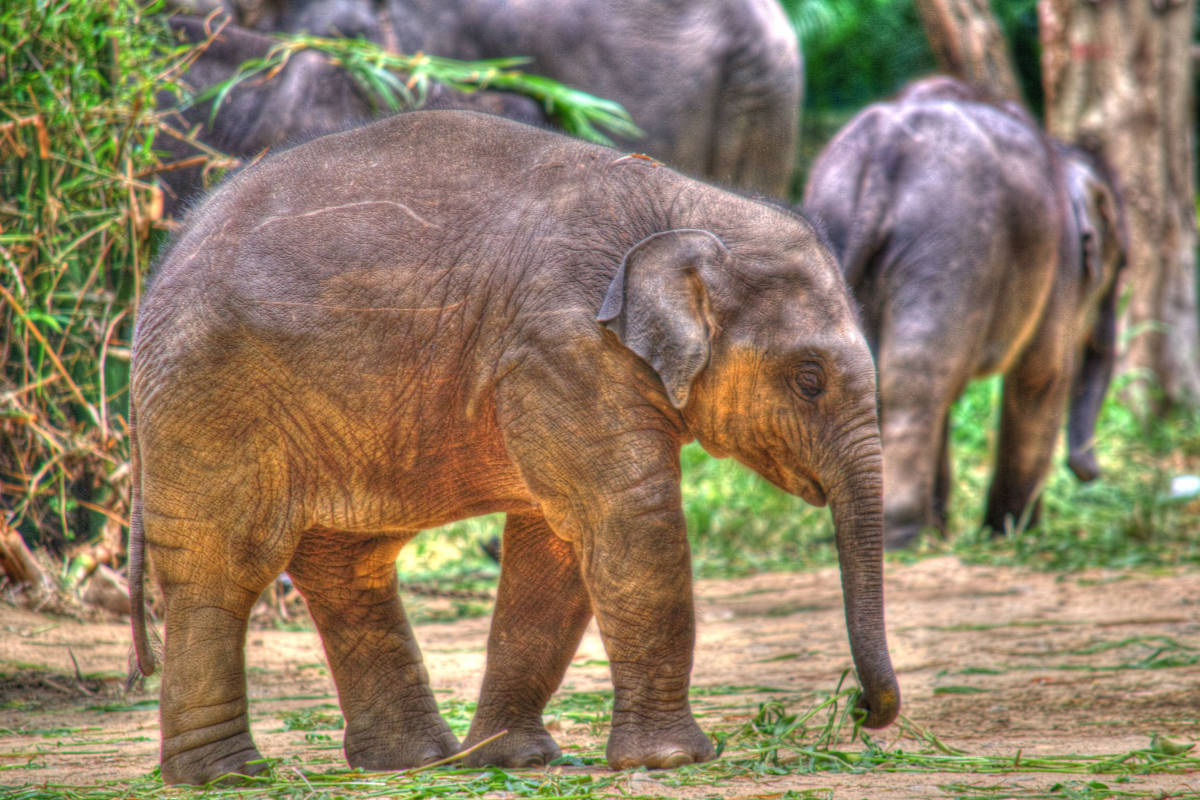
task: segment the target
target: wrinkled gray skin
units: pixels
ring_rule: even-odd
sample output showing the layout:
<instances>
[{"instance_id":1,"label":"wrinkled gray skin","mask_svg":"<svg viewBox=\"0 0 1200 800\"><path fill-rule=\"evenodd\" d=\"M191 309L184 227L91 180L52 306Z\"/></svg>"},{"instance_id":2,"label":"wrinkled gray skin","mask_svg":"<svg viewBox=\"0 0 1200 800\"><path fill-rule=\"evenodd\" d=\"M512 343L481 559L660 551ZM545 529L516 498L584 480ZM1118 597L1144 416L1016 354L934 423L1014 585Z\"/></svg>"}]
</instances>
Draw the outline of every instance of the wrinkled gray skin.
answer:
<instances>
[{"instance_id":1,"label":"wrinkled gray skin","mask_svg":"<svg viewBox=\"0 0 1200 800\"><path fill-rule=\"evenodd\" d=\"M995 533L1037 519L1037 495L1049 468L1057 435L1070 405L1069 466L1082 481L1098 476L1092 442L1095 420L1110 378L1114 359L1116 276L1125 256L1117 203L1103 170L1083 152L1050 142L1020 108L983 103L963 84L941 76L915 84L896 101L868 106L839 133L814 164L805 197L805 209L823 224L861 308L864 327L878 363L884 457L886 538L889 548L908 545L926 525L943 530L949 484L948 411L970 380L995 373L1005 375L995 470L984 521Z\"/></svg>"},{"instance_id":2,"label":"wrinkled gray skin","mask_svg":"<svg viewBox=\"0 0 1200 800\"><path fill-rule=\"evenodd\" d=\"M680 445L695 438L714 455L732 455L787 491L832 508L841 560L848 632L870 726L888 725L900 707L883 628L881 463L873 366L835 261L802 217L695 182L651 161L471 111L418 111L310 142L241 171L195 210L160 265L138 313L131 384L135 479L130 583L140 592L143 539L165 602L165 670L162 685L162 775L168 783L202 783L259 758L247 728L243 642L247 617L259 593L285 569L304 596L323 640L346 721L345 752L351 766L397 770L448 756L460 746L437 711L417 646L397 596L395 556L416 531L478 514L507 511L501 575L480 701L465 746L507 729L507 735L468 757L468 764L541 765L560 753L540 716L594 613L612 665L614 705L607 760L615 767L668 767L714 757L687 704L694 635L690 561L680 497ZM143 670L153 668L136 596L134 634Z\"/></svg>"},{"instance_id":3,"label":"wrinkled gray skin","mask_svg":"<svg viewBox=\"0 0 1200 800\"><path fill-rule=\"evenodd\" d=\"M618 146L652 155L687 173L728 185L781 198L788 194L794 163L802 88L802 63L795 34L777 0L484 0L227 0L219 5L241 23L257 29L369 38L397 52L423 52L464 59L522 56L533 58L526 70L622 104L646 134L645 138L618 141Z\"/></svg>"},{"instance_id":4,"label":"wrinkled gray skin","mask_svg":"<svg viewBox=\"0 0 1200 800\"><path fill-rule=\"evenodd\" d=\"M171 91L160 92L156 102L169 126L182 135L197 129L200 143L246 162L278 148L363 124L377 115L371 100L346 71L315 50L303 50L293 54L279 73L265 80L260 76L238 84L225 98L214 118L212 114L212 100L179 108L179 98ZM179 41L194 44L211 40L180 80L195 95L232 77L243 62L265 56L277 40L266 34L215 19L175 14L168 22ZM458 108L482 110L530 123L542 123L548 120L532 98L505 92L483 91L462 93L434 84L425 103L430 108ZM159 174L164 188L164 209L168 216L180 216L188 203L204 190L206 182L200 165L165 170ZM167 134L156 140L156 147L167 152L167 165L185 162L205 152L184 138Z\"/></svg>"}]
</instances>

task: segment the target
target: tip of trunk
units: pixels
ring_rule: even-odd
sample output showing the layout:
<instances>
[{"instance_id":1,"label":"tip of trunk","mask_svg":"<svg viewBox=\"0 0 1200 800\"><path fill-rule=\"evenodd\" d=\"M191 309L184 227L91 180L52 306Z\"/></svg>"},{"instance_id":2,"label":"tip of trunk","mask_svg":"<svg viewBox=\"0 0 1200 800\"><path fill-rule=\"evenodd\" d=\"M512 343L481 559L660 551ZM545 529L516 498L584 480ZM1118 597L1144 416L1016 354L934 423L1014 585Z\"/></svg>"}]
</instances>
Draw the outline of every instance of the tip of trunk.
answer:
<instances>
[{"instance_id":1,"label":"tip of trunk","mask_svg":"<svg viewBox=\"0 0 1200 800\"><path fill-rule=\"evenodd\" d=\"M1094 451L1090 449L1071 452L1068 459L1068 466L1079 481L1086 483L1096 480L1100 475L1100 469Z\"/></svg>"},{"instance_id":2,"label":"tip of trunk","mask_svg":"<svg viewBox=\"0 0 1200 800\"><path fill-rule=\"evenodd\" d=\"M899 688L893 677L890 686L871 688L864 688L856 706L867 714L862 723L864 727L875 729L884 728L891 724L898 715L901 705Z\"/></svg>"}]
</instances>

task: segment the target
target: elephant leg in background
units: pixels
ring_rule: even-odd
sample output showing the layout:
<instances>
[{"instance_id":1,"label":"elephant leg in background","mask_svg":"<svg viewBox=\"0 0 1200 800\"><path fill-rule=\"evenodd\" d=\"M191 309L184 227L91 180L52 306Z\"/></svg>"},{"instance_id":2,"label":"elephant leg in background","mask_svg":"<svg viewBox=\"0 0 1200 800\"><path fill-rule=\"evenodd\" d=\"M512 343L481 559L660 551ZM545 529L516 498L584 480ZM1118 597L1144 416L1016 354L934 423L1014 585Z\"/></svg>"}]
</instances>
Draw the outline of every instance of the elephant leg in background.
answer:
<instances>
[{"instance_id":1,"label":"elephant leg in background","mask_svg":"<svg viewBox=\"0 0 1200 800\"><path fill-rule=\"evenodd\" d=\"M344 749L349 766L373 770L398 770L426 764L457 752L459 743L438 711L416 640L399 599L395 561L399 550L412 535L370 538L332 531L310 531L302 538L287 570L306 601L325 648L346 722Z\"/></svg>"},{"instance_id":2,"label":"elephant leg in background","mask_svg":"<svg viewBox=\"0 0 1200 800\"><path fill-rule=\"evenodd\" d=\"M776 198L786 198L790 195L799 126L799 78L792 85L758 86L755 91L748 91L746 86L729 81L723 90L717 104L717 120L708 174L719 183L757 192Z\"/></svg>"},{"instance_id":3,"label":"elephant leg in background","mask_svg":"<svg viewBox=\"0 0 1200 800\"><path fill-rule=\"evenodd\" d=\"M161 687L162 777L167 784L204 784L226 773L254 774L264 767L253 763L262 759L251 738L247 710L245 658L245 637L251 608L286 563L286 553L257 552L254 569L239 570L226 559L213 557L210 543L229 537L215 522L194 524L195 531L172 530L172 541L195 543L195 548L157 546L154 550L153 572L163 592L165 605L164 668ZM187 524L182 518L158 519L146 513L147 541L164 540L156 529Z\"/></svg>"},{"instance_id":4,"label":"elephant leg in background","mask_svg":"<svg viewBox=\"0 0 1200 800\"><path fill-rule=\"evenodd\" d=\"M711 125L713 140L706 173L715 181L783 199L789 197L795 164L803 90L803 63L792 27L779 5L773 0L742 0L724 5L738 8L738 20L726 27L727 45L722 61L717 65L719 86Z\"/></svg>"},{"instance_id":5,"label":"elephant leg in background","mask_svg":"<svg viewBox=\"0 0 1200 800\"><path fill-rule=\"evenodd\" d=\"M1054 450L1065 416L1072 375L1070 355L1061 344L1049 341L1050 337L1039 337L1005 376L995 470L989 493L984 523L996 535L1002 535L1011 525L1014 530L1023 520L1031 528L1038 520L1040 501L1038 496L1043 482L1050 469Z\"/></svg>"},{"instance_id":6,"label":"elephant leg in background","mask_svg":"<svg viewBox=\"0 0 1200 800\"><path fill-rule=\"evenodd\" d=\"M794 133L799 127L798 115L772 108L767 114L757 108L753 114L738 114L729 112L743 108L744 104L726 100L722 107L721 117L730 121L717 129L722 133L714 143L713 163L710 170L714 180L726 185L735 186L776 198L789 197L795 164L796 137Z\"/></svg>"},{"instance_id":7,"label":"elephant leg in background","mask_svg":"<svg viewBox=\"0 0 1200 800\"><path fill-rule=\"evenodd\" d=\"M463 748L469 747L503 730L508 734L465 757L466 764L477 766L492 764L511 767L544 765L562 753L542 724L542 713L553 692L557 689L591 617L591 608L573 546L553 533L540 512L508 514L503 539L501 576L488 645L488 659L479 703Z\"/></svg>"},{"instance_id":8,"label":"elephant leg in background","mask_svg":"<svg viewBox=\"0 0 1200 800\"><path fill-rule=\"evenodd\" d=\"M935 482L932 508L936 526L944 537L947 530L950 493L953 482L953 475L950 448L950 416L948 412L944 418L941 436L940 454L938 464L938 470Z\"/></svg>"},{"instance_id":9,"label":"elephant leg in background","mask_svg":"<svg viewBox=\"0 0 1200 800\"><path fill-rule=\"evenodd\" d=\"M925 527L942 529L945 523L944 509L938 510L948 495L948 457L948 410L961 387L959 366L943 355L934 356L925 341L942 341L939 334L911 340L903 340L885 330L880 338L881 346L878 358L880 386L881 428L883 446L885 545L888 549L902 548L914 542Z\"/></svg>"}]
</instances>

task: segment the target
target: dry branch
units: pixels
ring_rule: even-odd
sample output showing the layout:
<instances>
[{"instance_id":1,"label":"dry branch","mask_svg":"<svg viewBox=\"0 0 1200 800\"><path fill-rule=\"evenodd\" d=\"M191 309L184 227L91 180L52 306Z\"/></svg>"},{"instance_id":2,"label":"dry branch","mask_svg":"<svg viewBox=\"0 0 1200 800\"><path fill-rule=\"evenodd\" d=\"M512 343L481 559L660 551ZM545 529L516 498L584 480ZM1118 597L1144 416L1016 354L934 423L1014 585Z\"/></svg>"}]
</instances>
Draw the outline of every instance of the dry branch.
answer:
<instances>
[{"instance_id":1,"label":"dry branch","mask_svg":"<svg viewBox=\"0 0 1200 800\"><path fill-rule=\"evenodd\" d=\"M14 585L31 587L34 594L40 594L51 586L50 580L34 558L17 529L9 525L6 521L0 520L0 569Z\"/></svg>"}]
</instances>

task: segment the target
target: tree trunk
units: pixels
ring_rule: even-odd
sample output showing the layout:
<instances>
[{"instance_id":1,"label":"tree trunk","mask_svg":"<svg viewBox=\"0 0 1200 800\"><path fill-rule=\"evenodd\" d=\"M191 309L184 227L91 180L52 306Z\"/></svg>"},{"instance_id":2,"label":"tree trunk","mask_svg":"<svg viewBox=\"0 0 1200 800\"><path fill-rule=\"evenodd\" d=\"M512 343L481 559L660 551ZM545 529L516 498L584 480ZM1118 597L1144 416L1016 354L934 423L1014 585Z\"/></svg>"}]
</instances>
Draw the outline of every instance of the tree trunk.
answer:
<instances>
[{"instance_id":1,"label":"tree trunk","mask_svg":"<svg viewBox=\"0 0 1200 800\"><path fill-rule=\"evenodd\" d=\"M1129 263L1124 280L1129 299L1124 322L1128 348L1121 366L1156 381L1162 392L1160 410L1200 403L1200 334L1197 323L1195 187L1193 155L1192 32L1196 0L1039 0L1038 7L1048 131L1062 140L1077 143L1101 156L1112 170L1126 209L1129 238ZM1142 380L1140 393L1153 398Z\"/></svg>"},{"instance_id":2,"label":"tree trunk","mask_svg":"<svg viewBox=\"0 0 1200 800\"><path fill-rule=\"evenodd\" d=\"M1001 100L1023 101L1005 38L992 13L988 0L916 0L915 5L941 70Z\"/></svg>"}]
</instances>

